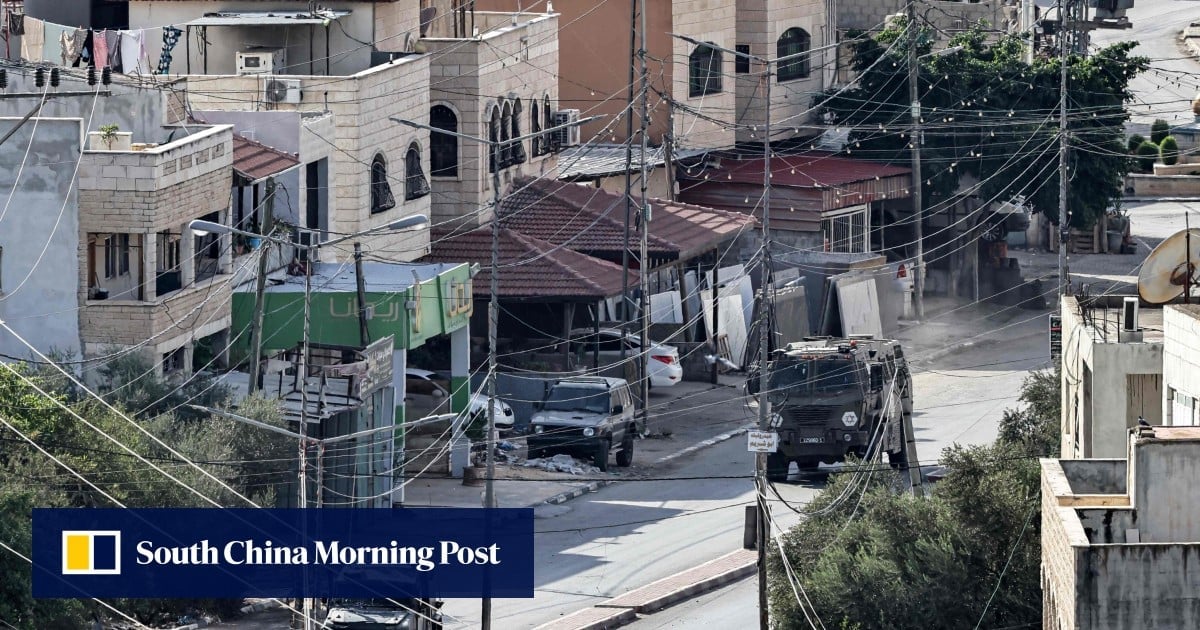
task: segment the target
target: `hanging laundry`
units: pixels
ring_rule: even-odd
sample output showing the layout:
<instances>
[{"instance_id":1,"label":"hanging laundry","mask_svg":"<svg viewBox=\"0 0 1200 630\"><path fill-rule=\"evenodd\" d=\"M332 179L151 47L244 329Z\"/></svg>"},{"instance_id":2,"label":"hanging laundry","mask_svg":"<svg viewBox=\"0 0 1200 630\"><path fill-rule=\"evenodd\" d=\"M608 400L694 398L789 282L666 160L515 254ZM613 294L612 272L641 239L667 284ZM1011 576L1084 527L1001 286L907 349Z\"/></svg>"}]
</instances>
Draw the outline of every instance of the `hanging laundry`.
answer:
<instances>
[{"instance_id":1,"label":"hanging laundry","mask_svg":"<svg viewBox=\"0 0 1200 630\"><path fill-rule=\"evenodd\" d=\"M163 28L163 45L157 70L157 74L169 74L172 60L172 51L177 44L183 31L173 26L167 26Z\"/></svg>"},{"instance_id":2,"label":"hanging laundry","mask_svg":"<svg viewBox=\"0 0 1200 630\"><path fill-rule=\"evenodd\" d=\"M60 36L61 46L61 65L67 67L74 66L79 61L87 36L87 30L80 28L70 28L64 27L65 29Z\"/></svg>"},{"instance_id":3,"label":"hanging laundry","mask_svg":"<svg viewBox=\"0 0 1200 630\"><path fill-rule=\"evenodd\" d=\"M24 14L10 10L8 13L8 17L9 21L8 28L10 35L24 35Z\"/></svg>"},{"instance_id":4,"label":"hanging laundry","mask_svg":"<svg viewBox=\"0 0 1200 630\"><path fill-rule=\"evenodd\" d=\"M120 31L120 53L124 74L148 74L149 67L144 44L145 30Z\"/></svg>"},{"instance_id":5,"label":"hanging laundry","mask_svg":"<svg viewBox=\"0 0 1200 630\"><path fill-rule=\"evenodd\" d=\"M108 65L108 48L106 36L107 31L99 31L92 34L92 49L94 64L97 70L101 70Z\"/></svg>"},{"instance_id":6,"label":"hanging laundry","mask_svg":"<svg viewBox=\"0 0 1200 630\"><path fill-rule=\"evenodd\" d=\"M45 32L44 22L36 18L26 16L24 20L25 33L21 40L21 55L22 59L32 62L37 62L42 60L44 46Z\"/></svg>"},{"instance_id":7,"label":"hanging laundry","mask_svg":"<svg viewBox=\"0 0 1200 630\"><path fill-rule=\"evenodd\" d=\"M42 58L38 61L43 61L58 65L62 63L63 52L62 45L63 38L69 27L67 27L50 22L46 22L44 44ZM70 30L74 30L73 26Z\"/></svg>"},{"instance_id":8,"label":"hanging laundry","mask_svg":"<svg viewBox=\"0 0 1200 630\"><path fill-rule=\"evenodd\" d=\"M121 43L121 36L119 32L115 30L106 30L104 34L105 43L108 53L106 65L112 67L115 72L122 72Z\"/></svg>"},{"instance_id":9,"label":"hanging laundry","mask_svg":"<svg viewBox=\"0 0 1200 630\"><path fill-rule=\"evenodd\" d=\"M81 67L86 67L94 65L94 35L92 30L89 29L85 31L85 38L80 57L74 65Z\"/></svg>"}]
</instances>

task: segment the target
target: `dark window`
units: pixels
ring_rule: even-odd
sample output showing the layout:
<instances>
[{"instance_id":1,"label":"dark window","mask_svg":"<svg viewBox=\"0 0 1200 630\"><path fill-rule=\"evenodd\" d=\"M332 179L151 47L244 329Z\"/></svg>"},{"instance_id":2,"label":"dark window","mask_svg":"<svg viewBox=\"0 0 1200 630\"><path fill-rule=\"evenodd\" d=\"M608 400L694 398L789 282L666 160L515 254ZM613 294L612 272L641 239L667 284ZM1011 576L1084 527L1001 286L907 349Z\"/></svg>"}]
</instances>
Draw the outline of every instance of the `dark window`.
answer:
<instances>
[{"instance_id":1,"label":"dark window","mask_svg":"<svg viewBox=\"0 0 1200 630\"><path fill-rule=\"evenodd\" d=\"M431 175L435 177L444 176L458 176L458 138L452 135L433 132L430 139L431 161ZM431 108L430 123L432 127L450 132L458 132L458 127L457 117L451 109L442 105L436 105Z\"/></svg>"},{"instance_id":2,"label":"dark window","mask_svg":"<svg viewBox=\"0 0 1200 630\"><path fill-rule=\"evenodd\" d=\"M745 74L750 72L750 61L749 57L739 55L735 57L735 72L741 74ZM735 50L739 53L746 55L750 55L750 46L745 44L739 44L735 46Z\"/></svg>"},{"instance_id":3,"label":"dark window","mask_svg":"<svg viewBox=\"0 0 1200 630\"><path fill-rule=\"evenodd\" d=\"M412 144L407 151L405 161L406 176L405 183L405 200L412 200L428 195L431 190L422 170L420 150L416 144Z\"/></svg>"},{"instance_id":4,"label":"dark window","mask_svg":"<svg viewBox=\"0 0 1200 630\"><path fill-rule=\"evenodd\" d=\"M689 97L697 97L722 91L722 71L723 55L719 50L708 45L700 45L695 48L689 57Z\"/></svg>"},{"instance_id":5,"label":"dark window","mask_svg":"<svg viewBox=\"0 0 1200 630\"><path fill-rule=\"evenodd\" d=\"M130 239L129 234L111 234L104 239L105 272L105 278L112 278L130 273Z\"/></svg>"},{"instance_id":6,"label":"dark window","mask_svg":"<svg viewBox=\"0 0 1200 630\"><path fill-rule=\"evenodd\" d=\"M388 181L386 160L382 154L377 154L372 162L370 174L371 208L371 214L383 212L395 207L396 203L391 191Z\"/></svg>"},{"instance_id":7,"label":"dark window","mask_svg":"<svg viewBox=\"0 0 1200 630\"><path fill-rule=\"evenodd\" d=\"M544 94L543 101L543 129L548 129L554 126L553 117L549 96ZM545 132L543 135L543 145L544 151L548 153L552 151L556 148L553 141L553 132Z\"/></svg>"},{"instance_id":8,"label":"dark window","mask_svg":"<svg viewBox=\"0 0 1200 630\"><path fill-rule=\"evenodd\" d=\"M488 137L489 141L488 147L489 153L489 172L496 172L498 167L497 160L497 156L499 152L500 120L500 109L498 105L492 111L489 127Z\"/></svg>"},{"instance_id":9,"label":"dark window","mask_svg":"<svg viewBox=\"0 0 1200 630\"><path fill-rule=\"evenodd\" d=\"M512 146L509 141L512 122L512 111L511 104L506 102L503 107L500 124L500 168L503 169L513 164Z\"/></svg>"},{"instance_id":10,"label":"dark window","mask_svg":"<svg viewBox=\"0 0 1200 630\"><path fill-rule=\"evenodd\" d=\"M777 41L777 59L792 55L809 52L811 45L811 39L809 34L801 28L789 28ZM778 82L784 82L808 77L810 73L810 62L809 55L802 55L790 60L780 62L778 68Z\"/></svg>"},{"instance_id":11,"label":"dark window","mask_svg":"<svg viewBox=\"0 0 1200 630\"><path fill-rule=\"evenodd\" d=\"M531 139L531 152L533 157L542 156L545 152L543 139L540 132L542 128L540 117L540 108L535 98L531 99L530 118L531 127L530 131L533 135Z\"/></svg>"},{"instance_id":12,"label":"dark window","mask_svg":"<svg viewBox=\"0 0 1200 630\"><path fill-rule=\"evenodd\" d=\"M510 148L511 158L511 164L521 164L527 161L527 156L523 145L523 141L519 139L521 137L520 122L523 111L521 99L517 99L514 103L511 119L511 137L513 141Z\"/></svg>"}]
</instances>

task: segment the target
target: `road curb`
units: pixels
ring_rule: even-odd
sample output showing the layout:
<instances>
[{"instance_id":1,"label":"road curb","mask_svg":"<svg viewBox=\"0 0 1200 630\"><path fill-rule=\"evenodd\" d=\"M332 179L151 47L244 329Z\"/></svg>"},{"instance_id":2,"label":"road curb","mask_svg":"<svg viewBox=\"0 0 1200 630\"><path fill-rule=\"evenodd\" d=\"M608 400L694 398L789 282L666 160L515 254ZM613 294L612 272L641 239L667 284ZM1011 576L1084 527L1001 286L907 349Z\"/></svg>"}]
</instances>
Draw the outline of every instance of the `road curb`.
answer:
<instances>
[{"instance_id":1,"label":"road curb","mask_svg":"<svg viewBox=\"0 0 1200 630\"><path fill-rule=\"evenodd\" d=\"M281 607L282 603L277 600L267 600L253 603L242 607L238 612L242 615L247 615L256 613ZM212 619L206 618L193 623L177 626L169 630L198 630L217 623L222 623L220 619Z\"/></svg>"},{"instance_id":2,"label":"road curb","mask_svg":"<svg viewBox=\"0 0 1200 630\"><path fill-rule=\"evenodd\" d=\"M660 597L635 608L636 612L640 614L650 614L705 593L712 591L756 573L757 569L756 561L744 565Z\"/></svg>"},{"instance_id":3,"label":"road curb","mask_svg":"<svg viewBox=\"0 0 1200 630\"><path fill-rule=\"evenodd\" d=\"M659 465L686 456L743 434L755 425L749 424L718 435L657 459L650 465ZM560 493L533 505L531 507L544 504L558 505L589 493L597 491L601 488L619 483L620 479L594 481Z\"/></svg>"}]
</instances>

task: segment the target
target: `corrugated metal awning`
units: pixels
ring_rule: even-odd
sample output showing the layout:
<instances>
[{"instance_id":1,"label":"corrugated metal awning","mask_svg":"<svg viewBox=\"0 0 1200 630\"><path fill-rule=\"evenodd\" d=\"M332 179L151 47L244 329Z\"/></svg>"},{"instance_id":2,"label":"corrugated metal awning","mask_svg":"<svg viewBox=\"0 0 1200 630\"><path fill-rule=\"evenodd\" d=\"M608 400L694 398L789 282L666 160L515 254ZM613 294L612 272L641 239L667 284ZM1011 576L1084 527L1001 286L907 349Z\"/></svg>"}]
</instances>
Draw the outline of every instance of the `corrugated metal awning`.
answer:
<instances>
[{"instance_id":1,"label":"corrugated metal awning","mask_svg":"<svg viewBox=\"0 0 1200 630\"><path fill-rule=\"evenodd\" d=\"M208 13L201 17L186 23L189 26L251 26L274 25L324 25L329 21L336 20L350 15L351 11L347 10L319 10L314 12L304 11L276 11L216 12Z\"/></svg>"}]
</instances>

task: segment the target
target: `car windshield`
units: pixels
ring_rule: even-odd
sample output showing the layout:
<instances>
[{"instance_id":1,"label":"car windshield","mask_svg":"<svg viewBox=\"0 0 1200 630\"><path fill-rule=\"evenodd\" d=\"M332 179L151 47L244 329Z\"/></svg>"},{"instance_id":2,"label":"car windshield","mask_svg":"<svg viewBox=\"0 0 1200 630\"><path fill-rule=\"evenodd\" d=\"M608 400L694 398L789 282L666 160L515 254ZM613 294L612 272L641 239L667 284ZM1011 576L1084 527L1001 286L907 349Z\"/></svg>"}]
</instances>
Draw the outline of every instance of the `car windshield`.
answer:
<instances>
[{"instance_id":1,"label":"car windshield","mask_svg":"<svg viewBox=\"0 0 1200 630\"><path fill-rule=\"evenodd\" d=\"M555 386L551 390L543 405L543 410L550 411L575 411L605 414L609 412L609 395L608 391L591 388L564 386Z\"/></svg>"}]
</instances>

